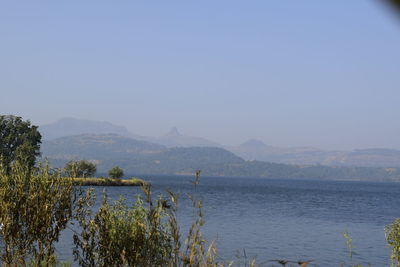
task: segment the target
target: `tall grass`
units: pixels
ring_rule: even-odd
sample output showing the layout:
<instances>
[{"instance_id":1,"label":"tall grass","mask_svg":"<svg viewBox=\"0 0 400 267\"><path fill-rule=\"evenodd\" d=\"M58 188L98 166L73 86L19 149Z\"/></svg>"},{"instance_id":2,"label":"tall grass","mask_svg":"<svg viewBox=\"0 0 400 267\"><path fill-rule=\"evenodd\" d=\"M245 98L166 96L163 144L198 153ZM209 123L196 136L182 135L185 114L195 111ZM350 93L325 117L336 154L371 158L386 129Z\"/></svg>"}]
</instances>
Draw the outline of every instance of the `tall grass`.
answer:
<instances>
[{"instance_id":1,"label":"tall grass","mask_svg":"<svg viewBox=\"0 0 400 267\"><path fill-rule=\"evenodd\" d=\"M55 253L55 244L58 240L61 232L66 228L68 223L74 216L74 212L75 202L77 198L77 192L73 185L72 180L62 178L60 174L51 172L48 166L34 169L16 162L12 167L10 171L6 173L6 168L0 165L0 226L1 224L0 236L4 245L1 249L0 256L3 266L24 266L28 264L35 266L55 264L56 260Z\"/></svg>"},{"instance_id":2,"label":"tall grass","mask_svg":"<svg viewBox=\"0 0 400 267\"><path fill-rule=\"evenodd\" d=\"M190 198L196 215L183 244L177 219L177 213L178 195L168 191L168 196L165 200L162 196L153 199L150 185L143 185L142 189L145 196L138 195L134 204L130 207L126 205L126 201L122 198L110 205L107 195L103 194L102 202L97 212L93 213L94 196L92 191L88 191L86 196L79 203L78 214L77 218L82 231L74 235L75 248L74 252L75 258L81 266L217 266L224 266L224 263L216 260L216 249L213 243L207 244L201 233L201 227L204 223L201 201Z\"/></svg>"}]
</instances>

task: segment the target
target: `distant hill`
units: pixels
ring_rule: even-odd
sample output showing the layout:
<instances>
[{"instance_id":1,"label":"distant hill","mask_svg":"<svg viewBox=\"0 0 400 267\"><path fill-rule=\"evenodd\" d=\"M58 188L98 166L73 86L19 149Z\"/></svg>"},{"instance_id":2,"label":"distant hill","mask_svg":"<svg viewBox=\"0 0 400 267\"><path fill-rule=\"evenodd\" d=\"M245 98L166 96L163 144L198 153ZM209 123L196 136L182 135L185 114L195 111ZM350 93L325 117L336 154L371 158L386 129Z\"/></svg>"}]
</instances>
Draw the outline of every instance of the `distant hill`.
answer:
<instances>
[{"instance_id":1,"label":"distant hill","mask_svg":"<svg viewBox=\"0 0 400 267\"><path fill-rule=\"evenodd\" d=\"M44 141L73 135L90 134L104 135L109 134L114 134L135 139L137 141L144 141L163 146L164 148L183 147L216 147L223 148L248 161L262 161L278 163L301 165L349 166L368 167L382 167L386 168L395 167L400 167L400 150L378 148L349 151L332 151L309 147L276 147L265 144L262 140L251 139L237 146L223 146L215 142L200 137L188 136L181 134L175 126L166 134L160 137L154 137L142 136L131 133L123 126L116 125L106 122L69 118L65 118L53 123L40 126L39 129L43 137Z\"/></svg>"},{"instance_id":2,"label":"distant hill","mask_svg":"<svg viewBox=\"0 0 400 267\"><path fill-rule=\"evenodd\" d=\"M103 121L85 120L73 118L63 118L55 122L40 126L38 130L42 133L43 140L51 140L62 137L74 135L87 134L116 134L122 136L130 137L138 140L147 141L163 145L169 147L221 147L221 145L219 144L200 137L187 136L180 134L176 127L174 127L166 134L160 137L141 136L130 132L126 127L115 125L111 123Z\"/></svg>"},{"instance_id":3,"label":"distant hill","mask_svg":"<svg viewBox=\"0 0 400 267\"><path fill-rule=\"evenodd\" d=\"M221 145L215 142L210 141L206 139L199 137L187 136L180 134L177 128L176 127L172 127L170 131L166 134L165 135L160 137L155 140L154 141L168 147L221 147Z\"/></svg>"},{"instance_id":4,"label":"distant hill","mask_svg":"<svg viewBox=\"0 0 400 267\"><path fill-rule=\"evenodd\" d=\"M309 147L277 147L269 146L258 140L250 140L238 146L225 147L225 148L246 160L254 160L288 164L305 165L347 166L370 167L400 167L400 151L391 149L366 149L350 151L330 151Z\"/></svg>"},{"instance_id":5,"label":"distant hill","mask_svg":"<svg viewBox=\"0 0 400 267\"><path fill-rule=\"evenodd\" d=\"M52 164L57 167L61 167L70 160L79 160L84 159L92 161L98 164L98 171L103 172L116 165L123 167L128 171L135 172L139 171L148 173L153 171L157 173L174 173L179 170L189 167L197 168L204 167L210 164L231 163L236 163L243 162L243 159L223 149L214 147L196 147L186 148L182 147L172 148L168 148L159 144L151 143L113 134L105 134L101 135L89 134L83 134L58 138L53 140L43 141L42 148L42 158L48 158Z\"/></svg>"},{"instance_id":6,"label":"distant hill","mask_svg":"<svg viewBox=\"0 0 400 267\"><path fill-rule=\"evenodd\" d=\"M72 118L63 118L51 124L41 125L39 128L40 133L41 133L44 140L50 140L66 136L85 134L115 134L123 136L134 137L137 139L142 139L142 137L134 134L130 132L123 126L119 126L108 122L102 121L85 120Z\"/></svg>"},{"instance_id":7,"label":"distant hill","mask_svg":"<svg viewBox=\"0 0 400 267\"><path fill-rule=\"evenodd\" d=\"M327 151L315 148L309 147L290 147L286 148L280 147L275 147L267 145L261 141L252 139L238 146L225 147L230 151L247 160L252 160L265 161L279 163L302 165L324 164L325 161L330 158L342 154L342 152L331 151Z\"/></svg>"},{"instance_id":8,"label":"distant hill","mask_svg":"<svg viewBox=\"0 0 400 267\"><path fill-rule=\"evenodd\" d=\"M360 149L345 153L331 158L326 160L325 163L326 165L345 166L364 166L387 167L400 167L400 151L392 149L374 148L376 149Z\"/></svg>"},{"instance_id":9,"label":"distant hill","mask_svg":"<svg viewBox=\"0 0 400 267\"><path fill-rule=\"evenodd\" d=\"M256 161L246 161L225 149L214 147L182 147L168 148L161 145L112 134L97 135L89 134L82 134L43 142L42 147L43 158L48 158L53 167L63 167L67 161L85 159L96 163L98 167L98 172L104 174L111 168L117 165L123 168L126 174L145 174L192 174L197 170L202 170L203 175L212 176L228 176L233 177L237 176L250 177L283 178L328 179L353 180L396 181L400 181L400 169L394 168L338 167L320 166L303 166ZM258 144L255 142L251 142L246 145ZM381 153L392 153L387 151Z\"/></svg>"},{"instance_id":10,"label":"distant hill","mask_svg":"<svg viewBox=\"0 0 400 267\"><path fill-rule=\"evenodd\" d=\"M55 159L63 159L67 160L74 159L86 159L91 160L112 159L137 158L165 151L167 148L161 145L143 141L136 140L128 137L121 136L114 134L105 134L101 135L89 134L83 134L79 135L76 135L58 138L53 140L43 141L42 146L42 156Z\"/></svg>"}]
</instances>

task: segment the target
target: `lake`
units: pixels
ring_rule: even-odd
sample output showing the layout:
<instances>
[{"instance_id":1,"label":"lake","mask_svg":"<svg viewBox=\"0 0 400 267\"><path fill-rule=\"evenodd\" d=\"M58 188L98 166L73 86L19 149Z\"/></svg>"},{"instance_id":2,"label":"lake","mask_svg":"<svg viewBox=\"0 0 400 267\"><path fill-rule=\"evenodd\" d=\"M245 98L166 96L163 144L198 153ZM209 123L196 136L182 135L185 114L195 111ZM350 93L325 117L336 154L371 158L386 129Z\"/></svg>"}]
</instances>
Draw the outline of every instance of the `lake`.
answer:
<instances>
[{"instance_id":1,"label":"lake","mask_svg":"<svg viewBox=\"0 0 400 267\"><path fill-rule=\"evenodd\" d=\"M300 260L314 260L313 266L339 266L343 263L350 263L349 253L343 233L347 231L353 240L354 251L353 262L382 267L390 265L390 249L385 241L384 227L400 215L400 183L384 183L329 181L290 180L252 178L240 178L202 177L196 189L191 182L195 177L161 176L141 176L153 185L153 195L162 194L167 188L181 195L178 217L184 233L192 221L191 205L185 194L189 193L203 201L205 224L202 232L209 241L215 240L220 258L226 260L236 260L239 255L242 261L245 253L248 259L255 257L262 266L279 266L266 261L275 259ZM107 191L110 199L117 199L119 195L123 195L132 202L140 189L135 187L108 187ZM61 260L72 260L72 248L71 233L67 231L63 235L64 241L56 246ZM97 195L101 195L102 188L96 188Z\"/></svg>"}]
</instances>

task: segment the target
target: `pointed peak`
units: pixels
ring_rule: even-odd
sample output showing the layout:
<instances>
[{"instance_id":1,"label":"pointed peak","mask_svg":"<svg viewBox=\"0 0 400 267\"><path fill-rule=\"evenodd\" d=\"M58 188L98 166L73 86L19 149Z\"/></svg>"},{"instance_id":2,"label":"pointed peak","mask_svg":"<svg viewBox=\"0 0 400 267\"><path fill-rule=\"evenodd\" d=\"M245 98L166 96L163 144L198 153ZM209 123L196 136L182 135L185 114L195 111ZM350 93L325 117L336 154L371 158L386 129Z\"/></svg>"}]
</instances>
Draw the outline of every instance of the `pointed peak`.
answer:
<instances>
[{"instance_id":1,"label":"pointed peak","mask_svg":"<svg viewBox=\"0 0 400 267\"><path fill-rule=\"evenodd\" d=\"M181 135L178 130L177 127L173 126L175 127L172 127L168 133L167 132L166 136L179 136Z\"/></svg>"},{"instance_id":2,"label":"pointed peak","mask_svg":"<svg viewBox=\"0 0 400 267\"><path fill-rule=\"evenodd\" d=\"M268 147L268 145L266 145L263 141L256 139L251 139L241 144L240 146L245 147Z\"/></svg>"}]
</instances>

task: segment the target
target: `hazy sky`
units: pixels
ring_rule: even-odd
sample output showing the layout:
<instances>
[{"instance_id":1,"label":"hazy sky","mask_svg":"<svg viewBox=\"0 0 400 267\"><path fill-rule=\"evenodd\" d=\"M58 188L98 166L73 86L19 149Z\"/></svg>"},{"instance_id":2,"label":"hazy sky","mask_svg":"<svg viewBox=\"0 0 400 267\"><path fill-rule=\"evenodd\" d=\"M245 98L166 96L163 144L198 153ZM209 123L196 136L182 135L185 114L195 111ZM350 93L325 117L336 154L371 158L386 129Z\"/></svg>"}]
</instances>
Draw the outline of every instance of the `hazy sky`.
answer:
<instances>
[{"instance_id":1,"label":"hazy sky","mask_svg":"<svg viewBox=\"0 0 400 267\"><path fill-rule=\"evenodd\" d=\"M317 0L297 1L203 1L63 1L8 1L1 2L0 11L0 114L17 114L37 124L49 123L63 117L103 120L126 126L135 134L159 136L175 125L184 134L204 137L225 144L238 144L249 138L258 138L269 144L279 146L311 146L334 149L347 149L371 147L400 148L400 20L375 1L360 0L324 1Z\"/></svg>"}]
</instances>

